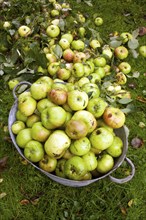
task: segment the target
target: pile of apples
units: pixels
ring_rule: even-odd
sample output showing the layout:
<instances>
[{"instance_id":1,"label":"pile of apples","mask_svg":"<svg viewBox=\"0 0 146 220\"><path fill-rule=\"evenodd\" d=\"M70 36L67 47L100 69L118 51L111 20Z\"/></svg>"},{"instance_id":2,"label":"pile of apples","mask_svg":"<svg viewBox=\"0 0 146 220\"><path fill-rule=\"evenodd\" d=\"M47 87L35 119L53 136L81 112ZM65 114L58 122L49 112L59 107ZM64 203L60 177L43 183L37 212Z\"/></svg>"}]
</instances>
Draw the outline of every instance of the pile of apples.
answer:
<instances>
[{"instance_id":1,"label":"pile of apples","mask_svg":"<svg viewBox=\"0 0 146 220\"><path fill-rule=\"evenodd\" d=\"M128 50L125 44L132 36L125 32L121 37L123 40L123 45L114 48L109 45L104 45L100 40L95 37L88 40L85 38L86 30L83 26L74 34L69 32L63 33L60 28L60 19L57 17L51 21L46 30L46 34L48 35L49 43L48 47L43 48L48 62L47 65L47 74L41 77L31 84L29 91L22 92L18 97L18 108L16 112L16 119L12 126L12 131L16 138L17 145L23 150L25 158L32 162L37 164L40 168L57 176L73 180L87 180L95 178L108 172L113 168L115 159L121 155L123 150L123 143L120 137L116 136L113 129L121 128L125 123L125 114L118 108L113 106L105 99L101 89L105 78L114 72L114 81L106 87L106 92L119 98L130 97L130 93L121 87L127 82L126 74L130 73L131 67L129 63L123 60L128 57ZM31 34L30 28L23 25L18 30L20 37L26 37ZM103 21L101 17L97 17L94 22L98 26L102 25ZM112 62L113 58L118 60L118 67L112 66ZM54 14L61 10L56 7L54 2Z\"/></svg>"}]
</instances>

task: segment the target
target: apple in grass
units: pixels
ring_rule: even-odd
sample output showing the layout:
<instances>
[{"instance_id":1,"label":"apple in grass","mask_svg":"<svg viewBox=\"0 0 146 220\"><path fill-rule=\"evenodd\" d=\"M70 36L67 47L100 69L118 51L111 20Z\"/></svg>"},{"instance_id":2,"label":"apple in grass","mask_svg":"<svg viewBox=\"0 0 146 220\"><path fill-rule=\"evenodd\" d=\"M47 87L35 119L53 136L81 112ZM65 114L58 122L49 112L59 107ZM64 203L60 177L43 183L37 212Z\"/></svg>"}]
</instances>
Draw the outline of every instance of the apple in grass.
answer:
<instances>
[{"instance_id":1,"label":"apple in grass","mask_svg":"<svg viewBox=\"0 0 146 220\"><path fill-rule=\"evenodd\" d=\"M92 170L96 169L97 165L97 159L95 153L91 151L87 152L86 154L82 156L83 161L84 160L86 167L87 171L94 171Z\"/></svg>"},{"instance_id":2,"label":"apple in grass","mask_svg":"<svg viewBox=\"0 0 146 220\"><path fill-rule=\"evenodd\" d=\"M86 110L79 110L81 111L77 111L73 114L72 119L78 121L82 121L86 124L87 128L88 134L92 132L97 126L97 122L96 119L93 114Z\"/></svg>"},{"instance_id":3,"label":"apple in grass","mask_svg":"<svg viewBox=\"0 0 146 220\"><path fill-rule=\"evenodd\" d=\"M90 151L91 145L89 139L86 137L82 137L84 138L81 138L77 140L72 141L71 145L70 145L69 149L71 153L78 156L82 156L86 154Z\"/></svg>"},{"instance_id":4,"label":"apple in grass","mask_svg":"<svg viewBox=\"0 0 146 220\"><path fill-rule=\"evenodd\" d=\"M38 141L41 142L45 142L51 133L51 131L45 128L42 124L42 122L35 122L32 127L31 132L32 137L33 139Z\"/></svg>"},{"instance_id":5,"label":"apple in grass","mask_svg":"<svg viewBox=\"0 0 146 220\"><path fill-rule=\"evenodd\" d=\"M38 141L34 140L30 140L26 145L24 149L24 155L29 161L30 159L30 161L35 163L41 161L44 156L44 151L42 143L41 143Z\"/></svg>"},{"instance_id":6,"label":"apple in grass","mask_svg":"<svg viewBox=\"0 0 146 220\"><path fill-rule=\"evenodd\" d=\"M102 116L107 106L108 105L106 101L99 97L97 98L93 98L88 101L87 110L88 111L90 112L95 116L93 117L98 118Z\"/></svg>"},{"instance_id":7,"label":"apple in grass","mask_svg":"<svg viewBox=\"0 0 146 220\"><path fill-rule=\"evenodd\" d=\"M10 90L13 90L14 88L19 82L17 79L13 79L8 81L8 85Z\"/></svg>"},{"instance_id":8,"label":"apple in grass","mask_svg":"<svg viewBox=\"0 0 146 220\"><path fill-rule=\"evenodd\" d=\"M121 45L121 46L116 47L114 51L115 57L121 60L123 60L128 57L128 49L126 47Z\"/></svg>"},{"instance_id":9,"label":"apple in grass","mask_svg":"<svg viewBox=\"0 0 146 220\"><path fill-rule=\"evenodd\" d=\"M96 39L92 39L89 43L90 47L94 49L96 49L100 47L101 47L101 46L100 42Z\"/></svg>"},{"instance_id":10,"label":"apple in grass","mask_svg":"<svg viewBox=\"0 0 146 220\"><path fill-rule=\"evenodd\" d=\"M37 104L36 100L33 98L29 96L25 96L27 97L21 97L23 98L19 99L18 104L18 110L20 110L23 115L28 116L32 115L34 112L36 108Z\"/></svg>"},{"instance_id":11,"label":"apple in grass","mask_svg":"<svg viewBox=\"0 0 146 220\"><path fill-rule=\"evenodd\" d=\"M37 102L37 109L40 113L45 109L48 107L56 106L55 102L54 104L48 97L43 99L42 99Z\"/></svg>"},{"instance_id":12,"label":"apple in grass","mask_svg":"<svg viewBox=\"0 0 146 220\"><path fill-rule=\"evenodd\" d=\"M62 157L65 152L69 147L71 143L71 140L63 130L56 130L52 132L46 141L44 145L44 148L47 155L53 158L54 158L58 159Z\"/></svg>"},{"instance_id":13,"label":"apple in grass","mask_svg":"<svg viewBox=\"0 0 146 220\"><path fill-rule=\"evenodd\" d=\"M72 62L74 58L74 53L72 49L68 48L69 49L65 49L63 52L63 55L62 55L65 61L70 62Z\"/></svg>"},{"instance_id":14,"label":"apple in grass","mask_svg":"<svg viewBox=\"0 0 146 220\"><path fill-rule=\"evenodd\" d=\"M55 158L53 158L45 154L43 158L39 161L39 167L45 171L50 173L54 171L56 169L57 163L57 159Z\"/></svg>"},{"instance_id":15,"label":"apple in grass","mask_svg":"<svg viewBox=\"0 0 146 220\"><path fill-rule=\"evenodd\" d=\"M27 117L26 124L26 126L31 128L32 127L34 123L40 121L40 116L34 113L34 114L31 115Z\"/></svg>"},{"instance_id":16,"label":"apple in grass","mask_svg":"<svg viewBox=\"0 0 146 220\"><path fill-rule=\"evenodd\" d=\"M108 44L107 44L103 46L102 49L102 55L106 57L107 59L111 59L113 56L113 52Z\"/></svg>"},{"instance_id":17,"label":"apple in grass","mask_svg":"<svg viewBox=\"0 0 146 220\"><path fill-rule=\"evenodd\" d=\"M99 97L100 93L100 90L97 84L93 83L87 83L85 84L81 87L82 92L83 91L87 93L85 94L87 94L89 99L94 98L92 97L97 97L95 98Z\"/></svg>"},{"instance_id":18,"label":"apple in grass","mask_svg":"<svg viewBox=\"0 0 146 220\"><path fill-rule=\"evenodd\" d=\"M76 140L86 136L88 132L88 129L85 123L82 121L75 120L71 118L71 121L70 119L66 125L65 130L65 131L68 136L69 137L74 140Z\"/></svg>"},{"instance_id":19,"label":"apple in grass","mask_svg":"<svg viewBox=\"0 0 146 220\"><path fill-rule=\"evenodd\" d=\"M114 136L114 139L112 144L108 149L107 147L106 152L112 156L113 157L119 157L122 153L123 147L123 143L120 137L116 136Z\"/></svg>"},{"instance_id":20,"label":"apple in grass","mask_svg":"<svg viewBox=\"0 0 146 220\"><path fill-rule=\"evenodd\" d=\"M59 40L59 44L63 50L70 48L70 44L68 40L64 38L62 38Z\"/></svg>"},{"instance_id":21,"label":"apple in grass","mask_svg":"<svg viewBox=\"0 0 146 220\"><path fill-rule=\"evenodd\" d=\"M51 106L53 107L49 107L43 110L41 114L41 120L44 127L48 129L53 129L57 128L61 126L65 123L66 117L66 112L62 107L58 106Z\"/></svg>"},{"instance_id":22,"label":"apple in grass","mask_svg":"<svg viewBox=\"0 0 146 220\"><path fill-rule=\"evenodd\" d=\"M127 43L131 38L132 40L132 34L131 34L128 32L124 32L120 34L121 40L122 38L122 43L126 44L124 43Z\"/></svg>"},{"instance_id":23,"label":"apple in grass","mask_svg":"<svg viewBox=\"0 0 146 220\"><path fill-rule=\"evenodd\" d=\"M104 67L106 64L106 59L104 57L100 56L99 56L95 58L94 59L94 65L97 67Z\"/></svg>"},{"instance_id":24,"label":"apple in grass","mask_svg":"<svg viewBox=\"0 0 146 220\"><path fill-rule=\"evenodd\" d=\"M96 168L99 173L104 174L108 172L113 168L114 164L114 160L112 156L106 153L102 155L97 159L97 168Z\"/></svg>"},{"instance_id":25,"label":"apple in grass","mask_svg":"<svg viewBox=\"0 0 146 220\"><path fill-rule=\"evenodd\" d=\"M98 127L100 128L97 128L90 134L89 139L93 148L97 148L97 149L102 151L106 149L112 144L114 137L112 133L110 131L103 127Z\"/></svg>"},{"instance_id":26,"label":"apple in grass","mask_svg":"<svg viewBox=\"0 0 146 220\"><path fill-rule=\"evenodd\" d=\"M51 90L48 95L50 97L51 101L57 105L62 105L66 103L67 99L67 91L64 90L60 88L61 89L57 88L55 89L51 89Z\"/></svg>"},{"instance_id":27,"label":"apple in grass","mask_svg":"<svg viewBox=\"0 0 146 220\"><path fill-rule=\"evenodd\" d=\"M51 75L49 76L55 76L55 75L59 69L60 67L60 63L58 62L53 62L48 65L48 69L47 69L49 74Z\"/></svg>"},{"instance_id":28,"label":"apple in grass","mask_svg":"<svg viewBox=\"0 0 146 220\"><path fill-rule=\"evenodd\" d=\"M73 66L71 73L74 77L79 78L83 77L85 72L84 69L84 65L81 63L74 63Z\"/></svg>"},{"instance_id":29,"label":"apple in grass","mask_svg":"<svg viewBox=\"0 0 146 220\"><path fill-rule=\"evenodd\" d=\"M118 128L122 127L124 125L125 121L126 117L125 119L125 114L118 108L111 106L110 106L106 108L103 114L103 118L105 123L109 126L115 129Z\"/></svg>"},{"instance_id":30,"label":"apple in grass","mask_svg":"<svg viewBox=\"0 0 146 220\"><path fill-rule=\"evenodd\" d=\"M143 45L139 47L139 51L140 55L141 55L146 58L146 45Z\"/></svg>"},{"instance_id":31,"label":"apple in grass","mask_svg":"<svg viewBox=\"0 0 146 220\"><path fill-rule=\"evenodd\" d=\"M87 170L86 165L84 161L81 157L77 156L74 156L72 157L65 162L64 167L64 173L67 178L73 180L81 180L87 172Z\"/></svg>"},{"instance_id":32,"label":"apple in grass","mask_svg":"<svg viewBox=\"0 0 146 220\"><path fill-rule=\"evenodd\" d=\"M52 38L53 38L57 37L60 33L60 29L59 26L51 24L51 25L48 26L46 30L47 35Z\"/></svg>"},{"instance_id":33,"label":"apple in grass","mask_svg":"<svg viewBox=\"0 0 146 220\"><path fill-rule=\"evenodd\" d=\"M71 42L71 46L73 50L82 51L84 50L85 46L85 44L82 40L78 39L79 40L74 40Z\"/></svg>"},{"instance_id":34,"label":"apple in grass","mask_svg":"<svg viewBox=\"0 0 146 220\"><path fill-rule=\"evenodd\" d=\"M127 80L127 79L126 75L122 72L118 72L115 76L116 80L116 83L120 85L122 85L126 84Z\"/></svg>"},{"instance_id":35,"label":"apple in grass","mask_svg":"<svg viewBox=\"0 0 146 220\"><path fill-rule=\"evenodd\" d=\"M70 108L74 111L76 111L81 110L86 108L88 104L88 94L87 96L86 92L77 90L73 90L68 92L67 102Z\"/></svg>"},{"instance_id":36,"label":"apple in grass","mask_svg":"<svg viewBox=\"0 0 146 220\"><path fill-rule=\"evenodd\" d=\"M86 29L83 27L79 27L78 32L78 33L80 37L80 38L84 38L84 37L86 33Z\"/></svg>"},{"instance_id":37,"label":"apple in grass","mask_svg":"<svg viewBox=\"0 0 146 220\"><path fill-rule=\"evenodd\" d=\"M13 134L17 135L19 132L25 128L25 123L23 121L19 121L17 120L12 124L11 129L13 133Z\"/></svg>"},{"instance_id":38,"label":"apple in grass","mask_svg":"<svg viewBox=\"0 0 146 220\"><path fill-rule=\"evenodd\" d=\"M73 40L73 35L70 33L64 33L66 34L62 34L61 38L68 40L68 41L70 44Z\"/></svg>"},{"instance_id":39,"label":"apple in grass","mask_svg":"<svg viewBox=\"0 0 146 220\"><path fill-rule=\"evenodd\" d=\"M94 22L96 26L101 26L103 23L103 19L100 17L96 17L94 20Z\"/></svg>"},{"instance_id":40,"label":"apple in grass","mask_svg":"<svg viewBox=\"0 0 146 220\"><path fill-rule=\"evenodd\" d=\"M31 128L25 128L20 131L19 132L16 137L16 141L17 145L21 148L24 148L28 141L29 142L31 139L32 141L31 132Z\"/></svg>"},{"instance_id":41,"label":"apple in grass","mask_svg":"<svg viewBox=\"0 0 146 220\"><path fill-rule=\"evenodd\" d=\"M119 70L125 74L127 74L131 72L131 65L127 62L121 62L118 66Z\"/></svg>"},{"instance_id":42,"label":"apple in grass","mask_svg":"<svg viewBox=\"0 0 146 220\"><path fill-rule=\"evenodd\" d=\"M31 30L28 26L24 25L23 25L19 27L18 32L21 37L26 37L30 35L31 34Z\"/></svg>"}]
</instances>

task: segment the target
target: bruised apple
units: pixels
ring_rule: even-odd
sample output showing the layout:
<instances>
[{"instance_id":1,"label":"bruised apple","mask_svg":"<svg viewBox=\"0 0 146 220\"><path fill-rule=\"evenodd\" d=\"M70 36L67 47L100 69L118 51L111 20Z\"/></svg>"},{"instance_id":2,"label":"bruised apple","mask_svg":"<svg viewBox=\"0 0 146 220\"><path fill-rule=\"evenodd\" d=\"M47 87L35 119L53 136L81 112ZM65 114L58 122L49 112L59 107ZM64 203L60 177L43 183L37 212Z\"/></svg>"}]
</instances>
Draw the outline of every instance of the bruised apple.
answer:
<instances>
[{"instance_id":1,"label":"bruised apple","mask_svg":"<svg viewBox=\"0 0 146 220\"><path fill-rule=\"evenodd\" d=\"M52 102L58 105L62 105L66 103L67 99L67 91L66 91L62 89L58 89L60 88L56 89L58 88L54 89L51 89L50 94L49 92L49 96Z\"/></svg>"},{"instance_id":2,"label":"bruised apple","mask_svg":"<svg viewBox=\"0 0 146 220\"><path fill-rule=\"evenodd\" d=\"M39 167L44 170L48 172L53 172L56 168L57 163L57 159L55 158L53 158L45 154L43 158L39 161Z\"/></svg>"},{"instance_id":3,"label":"bruised apple","mask_svg":"<svg viewBox=\"0 0 146 220\"><path fill-rule=\"evenodd\" d=\"M69 149L71 153L78 156L82 156L86 154L90 151L91 145L91 144L88 138L86 137L84 137L77 140L73 141L72 142L70 146Z\"/></svg>"}]
</instances>

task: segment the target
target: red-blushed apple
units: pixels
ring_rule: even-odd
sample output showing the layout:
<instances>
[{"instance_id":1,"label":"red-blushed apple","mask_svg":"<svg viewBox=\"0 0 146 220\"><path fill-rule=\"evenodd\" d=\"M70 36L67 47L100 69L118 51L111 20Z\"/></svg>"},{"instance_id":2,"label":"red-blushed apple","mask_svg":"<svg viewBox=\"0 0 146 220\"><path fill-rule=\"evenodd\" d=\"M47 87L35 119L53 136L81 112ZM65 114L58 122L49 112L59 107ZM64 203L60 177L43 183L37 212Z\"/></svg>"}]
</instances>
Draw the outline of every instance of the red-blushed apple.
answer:
<instances>
[{"instance_id":1,"label":"red-blushed apple","mask_svg":"<svg viewBox=\"0 0 146 220\"><path fill-rule=\"evenodd\" d=\"M114 139L112 144L108 149L107 147L106 152L112 156L113 157L118 157L122 154L123 148L123 143L120 137L116 136L114 136Z\"/></svg>"},{"instance_id":2,"label":"red-blushed apple","mask_svg":"<svg viewBox=\"0 0 146 220\"><path fill-rule=\"evenodd\" d=\"M62 105L66 103L67 99L67 91L66 91L62 89L56 89L58 88L54 89L51 89L51 90L48 95L50 97L51 101L57 105Z\"/></svg>"},{"instance_id":3,"label":"red-blushed apple","mask_svg":"<svg viewBox=\"0 0 146 220\"><path fill-rule=\"evenodd\" d=\"M46 141L44 145L44 147L46 154L53 158L54 158L58 159L62 157L65 152L69 147L71 143L71 140L63 130L56 130L52 132Z\"/></svg>"},{"instance_id":4,"label":"red-blushed apple","mask_svg":"<svg viewBox=\"0 0 146 220\"><path fill-rule=\"evenodd\" d=\"M49 156L45 154L43 158L39 161L39 167L47 172L50 172L48 173L52 172L56 169L57 163L57 159L55 158L49 157Z\"/></svg>"},{"instance_id":5,"label":"red-blushed apple","mask_svg":"<svg viewBox=\"0 0 146 220\"><path fill-rule=\"evenodd\" d=\"M97 159L94 152L90 151L88 152L84 155L82 157L85 163L87 171L94 171L92 170L96 169L97 165Z\"/></svg>"},{"instance_id":6,"label":"red-blushed apple","mask_svg":"<svg viewBox=\"0 0 146 220\"><path fill-rule=\"evenodd\" d=\"M75 51L73 61L73 63L81 63L85 62L87 58L86 59L86 54L83 52L79 51Z\"/></svg>"},{"instance_id":7,"label":"red-blushed apple","mask_svg":"<svg viewBox=\"0 0 146 220\"><path fill-rule=\"evenodd\" d=\"M118 108L111 106L110 106L106 108L103 114L103 118L106 124L111 127L115 129L118 128L122 127L124 125L125 121L126 118L124 113Z\"/></svg>"},{"instance_id":8,"label":"red-blushed apple","mask_svg":"<svg viewBox=\"0 0 146 220\"><path fill-rule=\"evenodd\" d=\"M87 96L86 92L78 90L73 90L69 92L68 93L67 102L70 108L74 111L76 111L81 110L86 108L88 103L88 94Z\"/></svg>"},{"instance_id":9,"label":"red-blushed apple","mask_svg":"<svg viewBox=\"0 0 146 220\"><path fill-rule=\"evenodd\" d=\"M70 145L69 149L71 153L78 156L82 156L86 154L90 151L91 145L89 139L86 137L82 137L84 138L81 138L77 140L72 141L71 145Z\"/></svg>"},{"instance_id":10,"label":"red-blushed apple","mask_svg":"<svg viewBox=\"0 0 146 220\"><path fill-rule=\"evenodd\" d=\"M74 58L74 53L72 49L68 48L69 49L65 49L63 52L63 55L62 55L65 61L70 62L72 62Z\"/></svg>"},{"instance_id":11,"label":"red-blushed apple","mask_svg":"<svg viewBox=\"0 0 146 220\"><path fill-rule=\"evenodd\" d=\"M71 139L75 140L85 137L87 135L88 131L86 124L82 121L73 120L72 117L70 121L68 121L68 123L66 125L65 131L66 133Z\"/></svg>"},{"instance_id":12,"label":"red-blushed apple","mask_svg":"<svg viewBox=\"0 0 146 220\"><path fill-rule=\"evenodd\" d=\"M91 143L91 145L93 148L97 148L97 149L102 151L106 149L112 144L114 137L112 133L104 127L100 127L98 128L97 128L90 134L89 139Z\"/></svg>"},{"instance_id":13,"label":"red-blushed apple","mask_svg":"<svg viewBox=\"0 0 146 220\"><path fill-rule=\"evenodd\" d=\"M73 120L82 121L86 124L88 132L88 134L90 133L96 128L97 124L96 118L93 116L93 114L86 110L79 110L81 111L77 111L73 114L72 118Z\"/></svg>"},{"instance_id":14,"label":"red-blushed apple","mask_svg":"<svg viewBox=\"0 0 146 220\"><path fill-rule=\"evenodd\" d=\"M71 70L66 68L60 68L57 72L57 77L62 80L68 80L70 78L71 74Z\"/></svg>"},{"instance_id":15,"label":"red-blushed apple","mask_svg":"<svg viewBox=\"0 0 146 220\"><path fill-rule=\"evenodd\" d=\"M42 143L39 142L34 140L30 140L29 143L28 141L24 149L24 155L29 161L30 159L30 161L35 163L40 161L44 156L44 151Z\"/></svg>"},{"instance_id":16,"label":"red-blushed apple","mask_svg":"<svg viewBox=\"0 0 146 220\"><path fill-rule=\"evenodd\" d=\"M27 97L21 97L23 98L19 99L18 104L18 110L20 110L23 115L28 116L32 115L34 112L36 108L37 104L36 100L33 98L29 96L25 96Z\"/></svg>"},{"instance_id":17,"label":"red-blushed apple","mask_svg":"<svg viewBox=\"0 0 146 220\"><path fill-rule=\"evenodd\" d=\"M99 173L104 174L108 172L113 168L114 164L114 160L112 156L106 153L104 154L97 159L97 168L96 168Z\"/></svg>"},{"instance_id":18,"label":"red-blushed apple","mask_svg":"<svg viewBox=\"0 0 146 220\"><path fill-rule=\"evenodd\" d=\"M12 124L11 129L13 133L13 134L17 135L19 132L25 128L25 123L23 121L19 121L17 120Z\"/></svg>"},{"instance_id":19,"label":"red-blushed apple","mask_svg":"<svg viewBox=\"0 0 146 220\"><path fill-rule=\"evenodd\" d=\"M72 157L65 162L64 169L64 173L67 178L73 180L81 180L83 177L87 172L86 166L84 161L81 157L77 156L74 156Z\"/></svg>"},{"instance_id":20,"label":"red-blushed apple","mask_svg":"<svg viewBox=\"0 0 146 220\"><path fill-rule=\"evenodd\" d=\"M35 122L32 127L31 131L31 135L33 139L38 141L41 142L45 142L51 133L51 131L45 128L42 124L42 122Z\"/></svg>"},{"instance_id":21,"label":"red-blushed apple","mask_svg":"<svg viewBox=\"0 0 146 220\"><path fill-rule=\"evenodd\" d=\"M41 120L39 115L38 115L34 113L34 114L31 115L27 117L26 124L26 126L31 128L35 122L37 122Z\"/></svg>"},{"instance_id":22,"label":"red-blushed apple","mask_svg":"<svg viewBox=\"0 0 146 220\"><path fill-rule=\"evenodd\" d=\"M115 57L121 60L125 59L126 58L127 58L129 53L127 48L124 46L119 46L117 47L116 47L114 51Z\"/></svg>"},{"instance_id":23,"label":"red-blushed apple","mask_svg":"<svg viewBox=\"0 0 146 220\"><path fill-rule=\"evenodd\" d=\"M51 25L48 26L46 30L46 32L48 36L53 38L57 37L60 33L60 29L59 26L51 24Z\"/></svg>"},{"instance_id":24,"label":"red-blushed apple","mask_svg":"<svg viewBox=\"0 0 146 220\"><path fill-rule=\"evenodd\" d=\"M31 128L25 128L20 131L19 132L16 137L16 141L17 145L21 148L24 148L26 146L27 142L30 142L28 141L32 140L31 133Z\"/></svg>"},{"instance_id":25,"label":"red-blushed apple","mask_svg":"<svg viewBox=\"0 0 146 220\"><path fill-rule=\"evenodd\" d=\"M107 103L103 98L99 97L97 98L93 98L88 101L87 110L88 111L90 112L95 116L93 117L98 118L102 116L104 112L106 107L107 107L108 104Z\"/></svg>"},{"instance_id":26,"label":"red-blushed apple","mask_svg":"<svg viewBox=\"0 0 146 220\"><path fill-rule=\"evenodd\" d=\"M127 79L126 75L122 72L118 72L115 76L116 80L116 83L120 85L122 85L126 84L127 80Z\"/></svg>"}]
</instances>

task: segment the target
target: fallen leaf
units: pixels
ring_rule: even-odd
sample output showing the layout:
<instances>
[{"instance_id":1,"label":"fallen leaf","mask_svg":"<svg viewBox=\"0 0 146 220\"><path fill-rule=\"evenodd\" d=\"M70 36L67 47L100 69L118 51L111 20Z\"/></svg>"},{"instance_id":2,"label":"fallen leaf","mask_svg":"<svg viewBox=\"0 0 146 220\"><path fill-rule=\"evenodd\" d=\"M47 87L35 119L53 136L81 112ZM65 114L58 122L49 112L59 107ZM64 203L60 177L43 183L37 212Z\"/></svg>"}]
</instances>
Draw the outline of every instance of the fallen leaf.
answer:
<instances>
[{"instance_id":1,"label":"fallen leaf","mask_svg":"<svg viewBox=\"0 0 146 220\"><path fill-rule=\"evenodd\" d=\"M146 98L138 96L136 99L141 102L146 103Z\"/></svg>"},{"instance_id":2,"label":"fallen leaf","mask_svg":"<svg viewBox=\"0 0 146 220\"><path fill-rule=\"evenodd\" d=\"M128 202L128 206L131 207L133 204L134 200L132 199Z\"/></svg>"},{"instance_id":3,"label":"fallen leaf","mask_svg":"<svg viewBox=\"0 0 146 220\"><path fill-rule=\"evenodd\" d=\"M0 172L1 172L6 168L8 157L6 156L0 159Z\"/></svg>"},{"instance_id":4,"label":"fallen leaf","mask_svg":"<svg viewBox=\"0 0 146 220\"><path fill-rule=\"evenodd\" d=\"M3 178L0 178L0 183L4 182L3 181Z\"/></svg>"},{"instance_id":5,"label":"fallen leaf","mask_svg":"<svg viewBox=\"0 0 146 220\"><path fill-rule=\"evenodd\" d=\"M127 211L125 207L122 207L120 208L123 215L126 215L127 213Z\"/></svg>"},{"instance_id":6,"label":"fallen leaf","mask_svg":"<svg viewBox=\"0 0 146 220\"><path fill-rule=\"evenodd\" d=\"M31 202L27 199L24 199L20 201L20 204L23 205L27 205Z\"/></svg>"},{"instance_id":7,"label":"fallen leaf","mask_svg":"<svg viewBox=\"0 0 146 220\"><path fill-rule=\"evenodd\" d=\"M3 193L0 193L0 199L1 199L7 195L5 192L1 192Z\"/></svg>"}]
</instances>

